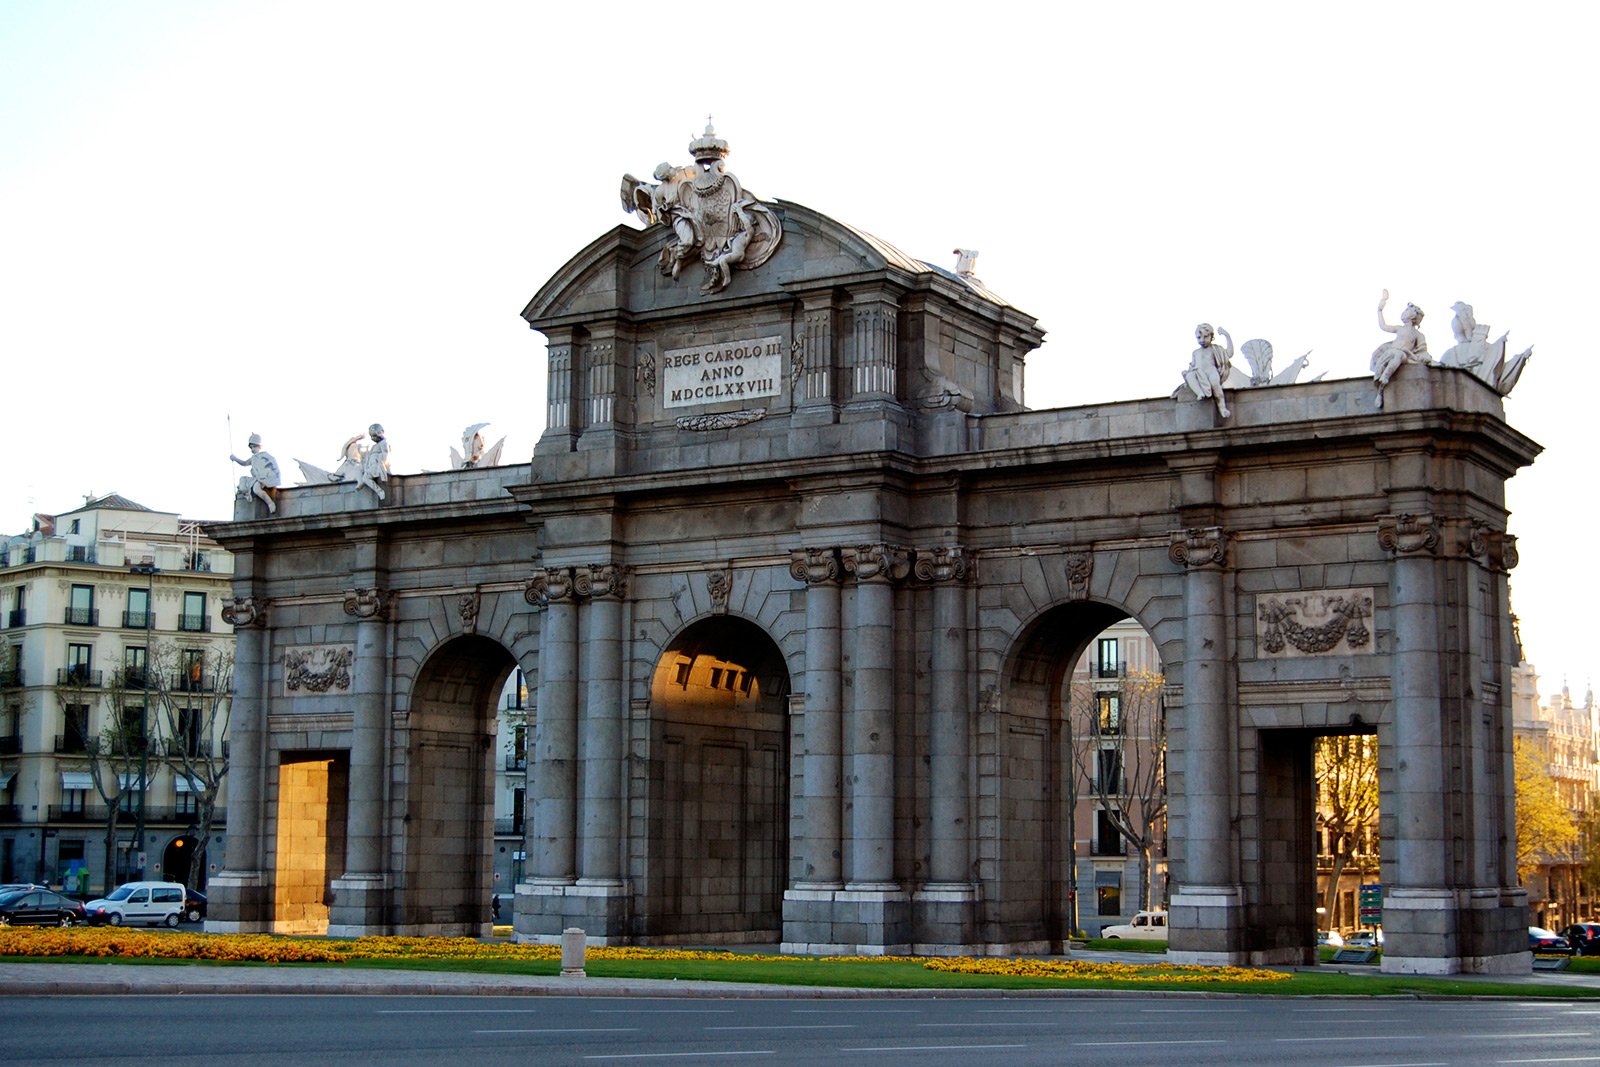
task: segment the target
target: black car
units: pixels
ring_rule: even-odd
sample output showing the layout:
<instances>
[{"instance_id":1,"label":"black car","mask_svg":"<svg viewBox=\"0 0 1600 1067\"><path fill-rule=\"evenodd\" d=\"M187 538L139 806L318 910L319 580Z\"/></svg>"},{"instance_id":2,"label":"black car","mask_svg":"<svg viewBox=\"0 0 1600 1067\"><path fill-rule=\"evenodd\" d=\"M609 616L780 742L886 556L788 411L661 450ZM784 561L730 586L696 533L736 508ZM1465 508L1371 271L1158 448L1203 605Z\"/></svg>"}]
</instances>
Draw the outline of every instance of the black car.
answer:
<instances>
[{"instance_id":1,"label":"black car","mask_svg":"<svg viewBox=\"0 0 1600 1067\"><path fill-rule=\"evenodd\" d=\"M87 914L82 903L46 888L10 892L0 896L0 926L17 925L48 925L65 927L87 923Z\"/></svg>"},{"instance_id":2,"label":"black car","mask_svg":"<svg viewBox=\"0 0 1600 1067\"><path fill-rule=\"evenodd\" d=\"M184 920L191 923L202 921L206 916L207 899L204 893L191 889L187 889L183 914Z\"/></svg>"},{"instance_id":3,"label":"black car","mask_svg":"<svg viewBox=\"0 0 1600 1067\"><path fill-rule=\"evenodd\" d=\"M1592 922L1572 924L1561 932L1571 946L1575 955L1600 955L1600 923Z\"/></svg>"},{"instance_id":4,"label":"black car","mask_svg":"<svg viewBox=\"0 0 1600 1067\"><path fill-rule=\"evenodd\" d=\"M1528 930L1529 948L1535 955L1572 955L1574 951L1572 945L1562 936L1546 929L1530 926Z\"/></svg>"}]
</instances>

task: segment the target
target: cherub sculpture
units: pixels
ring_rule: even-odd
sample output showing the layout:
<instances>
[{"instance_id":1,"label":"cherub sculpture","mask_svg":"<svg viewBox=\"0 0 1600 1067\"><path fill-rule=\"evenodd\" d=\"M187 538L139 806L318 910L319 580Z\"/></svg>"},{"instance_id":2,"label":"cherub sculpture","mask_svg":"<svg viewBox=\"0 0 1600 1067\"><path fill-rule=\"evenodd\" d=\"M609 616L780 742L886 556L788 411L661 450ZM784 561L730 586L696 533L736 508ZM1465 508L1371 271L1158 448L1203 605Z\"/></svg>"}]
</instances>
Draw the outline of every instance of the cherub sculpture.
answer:
<instances>
[{"instance_id":1,"label":"cherub sculpture","mask_svg":"<svg viewBox=\"0 0 1600 1067\"><path fill-rule=\"evenodd\" d=\"M1215 329L1208 323L1201 323L1196 328L1195 334L1199 347L1192 354L1191 367L1183 373L1184 381L1196 398L1214 400L1220 417L1227 418L1230 414L1225 395L1225 385L1232 370L1233 344L1229 333L1220 327ZM1215 337L1219 332L1226 343L1224 347L1215 343Z\"/></svg>"},{"instance_id":2,"label":"cherub sculpture","mask_svg":"<svg viewBox=\"0 0 1600 1067\"><path fill-rule=\"evenodd\" d=\"M374 423L369 428L368 435L373 443L363 452L356 482L358 488L367 487L381 502L385 497L385 491L379 483L387 481L389 476L389 448L384 429L381 424Z\"/></svg>"},{"instance_id":3,"label":"cherub sculpture","mask_svg":"<svg viewBox=\"0 0 1600 1067\"><path fill-rule=\"evenodd\" d=\"M1388 290L1384 289L1380 298L1377 313L1379 328L1394 335L1394 339L1379 346L1372 355L1371 368L1377 388L1376 408L1382 408L1386 386L1401 366L1407 363L1428 363L1430 359L1425 338L1418 327L1424 316L1422 310L1412 303L1401 313L1399 325L1391 326L1384 319L1384 310L1389 298Z\"/></svg>"},{"instance_id":4,"label":"cherub sculpture","mask_svg":"<svg viewBox=\"0 0 1600 1067\"><path fill-rule=\"evenodd\" d=\"M230 454L230 459L235 463L249 468L250 473L240 478L237 494L246 497L254 497L265 502L269 515L275 514L276 506L274 498L275 492L281 483L281 474L275 458L261 449L261 436L253 432L248 439L248 448L251 454L248 460Z\"/></svg>"}]
</instances>

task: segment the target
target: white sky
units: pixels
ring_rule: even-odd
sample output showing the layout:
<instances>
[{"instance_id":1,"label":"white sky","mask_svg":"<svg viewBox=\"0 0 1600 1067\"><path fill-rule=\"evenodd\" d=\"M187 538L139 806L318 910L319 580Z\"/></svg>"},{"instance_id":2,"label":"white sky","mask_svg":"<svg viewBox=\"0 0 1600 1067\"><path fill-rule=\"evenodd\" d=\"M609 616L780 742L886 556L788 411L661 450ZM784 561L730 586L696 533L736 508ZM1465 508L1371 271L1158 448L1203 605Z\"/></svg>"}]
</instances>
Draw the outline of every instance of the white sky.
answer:
<instances>
[{"instance_id":1,"label":"white sky","mask_svg":"<svg viewBox=\"0 0 1600 1067\"><path fill-rule=\"evenodd\" d=\"M1379 290L1391 290L1390 322L1413 300L1435 355L1451 345L1449 304L1461 299L1535 355L1506 412L1548 451L1508 489L1522 561L1512 580L1525 643L1548 695L1566 677L1579 697L1592 671L1585 610L1595 602L1584 397L1600 395L1579 319L1597 292L1595 5L1534 3L1165 4L841 3L699 5L367 2L147 3L0 0L0 530L22 531L32 511L63 512L107 490L194 518L228 517L246 434L258 430L289 476L296 456L331 469L344 439L377 420L388 428L396 472L444 468L464 425L487 420L512 461L525 460L543 427L543 346L517 315L538 287L575 252L619 222L618 178L686 155L708 112L733 149L728 165L757 196L802 202L948 267L956 245L980 249L979 276L1050 331L1029 365L1029 404L1050 407L1170 394L1202 320L1273 341L1281 362L1313 348L1311 374L1366 375Z\"/></svg>"}]
</instances>

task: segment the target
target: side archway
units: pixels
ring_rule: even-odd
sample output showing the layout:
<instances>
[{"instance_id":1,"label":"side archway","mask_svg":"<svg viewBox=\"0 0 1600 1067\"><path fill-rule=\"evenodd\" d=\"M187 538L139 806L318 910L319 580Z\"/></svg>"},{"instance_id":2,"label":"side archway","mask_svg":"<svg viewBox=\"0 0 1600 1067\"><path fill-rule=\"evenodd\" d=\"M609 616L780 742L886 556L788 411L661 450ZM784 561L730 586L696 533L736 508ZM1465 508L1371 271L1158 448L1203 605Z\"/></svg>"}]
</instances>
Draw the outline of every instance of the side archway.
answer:
<instances>
[{"instance_id":1,"label":"side archway","mask_svg":"<svg viewBox=\"0 0 1600 1067\"><path fill-rule=\"evenodd\" d=\"M786 866L788 813L788 727L789 673L776 642L755 624L732 616L715 616L691 624L665 647L652 672L649 702L650 739L648 888L641 911L641 935L665 941L702 940L733 943L779 940Z\"/></svg>"},{"instance_id":2,"label":"side archway","mask_svg":"<svg viewBox=\"0 0 1600 1067\"><path fill-rule=\"evenodd\" d=\"M444 643L427 658L415 678L403 740L407 771L402 804L405 858L398 895L398 933L477 936L490 921L492 882L494 759L493 747L497 698L516 664L510 652L493 640L479 636L461 636Z\"/></svg>"}]
</instances>

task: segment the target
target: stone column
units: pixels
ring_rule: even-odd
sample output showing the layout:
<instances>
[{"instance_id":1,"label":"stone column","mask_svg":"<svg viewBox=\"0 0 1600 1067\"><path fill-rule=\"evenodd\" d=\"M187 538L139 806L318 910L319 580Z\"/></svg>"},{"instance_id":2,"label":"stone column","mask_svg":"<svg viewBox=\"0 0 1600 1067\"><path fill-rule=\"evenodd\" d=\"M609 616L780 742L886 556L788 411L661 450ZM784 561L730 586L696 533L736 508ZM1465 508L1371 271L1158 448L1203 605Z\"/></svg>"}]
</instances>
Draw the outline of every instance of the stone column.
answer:
<instances>
[{"instance_id":1,"label":"stone column","mask_svg":"<svg viewBox=\"0 0 1600 1067\"><path fill-rule=\"evenodd\" d=\"M1184 963L1240 963L1246 960L1242 939L1243 901L1237 873L1237 848L1233 820L1237 776L1234 715L1229 701L1230 641L1224 607L1226 535L1219 527L1201 527L1172 532L1168 558L1184 568L1185 649L1183 669L1184 875L1172 902L1171 958Z\"/></svg>"},{"instance_id":2,"label":"stone column","mask_svg":"<svg viewBox=\"0 0 1600 1067\"><path fill-rule=\"evenodd\" d=\"M914 573L919 580L933 583L932 597L930 745L930 882L966 885L971 881L969 814L970 803L967 636L965 589L967 562L963 548L953 547L918 552Z\"/></svg>"},{"instance_id":3,"label":"stone column","mask_svg":"<svg viewBox=\"0 0 1600 1067\"><path fill-rule=\"evenodd\" d=\"M905 551L881 544L861 546L845 553L845 565L856 577L856 624L853 636L854 666L851 676L853 694L847 760L850 803L851 859L846 875L848 889L894 889L894 805L895 797L893 648L893 583L907 573L907 559Z\"/></svg>"},{"instance_id":4,"label":"stone column","mask_svg":"<svg viewBox=\"0 0 1600 1067\"><path fill-rule=\"evenodd\" d=\"M800 848L804 873L796 885L801 889L837 889L842 883L842 746L839 557L834 549L806 549L792 553L791 576L806 583L806 668L804 682L803 817Z\"/></svg>"},{"instance_id":5,"label":"stone column","mask_svg":"<svg viewBox=\"0 0 1600 1067\"><path fill-rule=\"evenodd\" d=\"M584 704L582 714L582 787L580 884L615 886L621 884L622 772L624 757L624 704L622 692L622 600L625 594L625 569L611 563L578 568L573 579L578 595L587 599L583 657Z\"/></svg>"},{"instance_id":6,"label":"stone column","mask_svg":"<svg viewBox=\"0 0 1600 1067\"><path fill-rule=\"evenodd\" d=\"M1445 858L1446 848L1442 793L1443 749L1436 568L1435 555L1442 537L1431 515L1380 518L1379 543L1393 554L1391 591L1394 643L1392 674L1396 747L1403 757L1395 760L1395 885L1438 888L1446 884Z\"/></svg>"},{"instance_id":7,"label":"stone column","mask_svg":"<svg viewBox=\"0 0 1600 1067\"><path fill-rule=\"evenodd\" d=\"M258 932L270 929L270 898L262 869L262 854L265 739L265 704L268 637L267 622L268 600L244 595L230 599L222 608L222 618L234 627L235 639L232 710L228 742L229 823L222 870L208 882L212 903L208 913L207 928L216 932Z\"/></svg>"},{"instance_id":8,"label":"stone column","mask_svg":"<svg viewBox=\"0 0 1600 1067\"><path fill-rule=\"evenodd\" d=\"M544 608L540 632L539 687L531 766L533 813L525 822L525 846L530 858L530 881L550 885L570 884L576 876L576 779L578 674L577 603L570 569L552 568L539 571L525 586L525 599Z\"/></svg>"}]
</instances>

